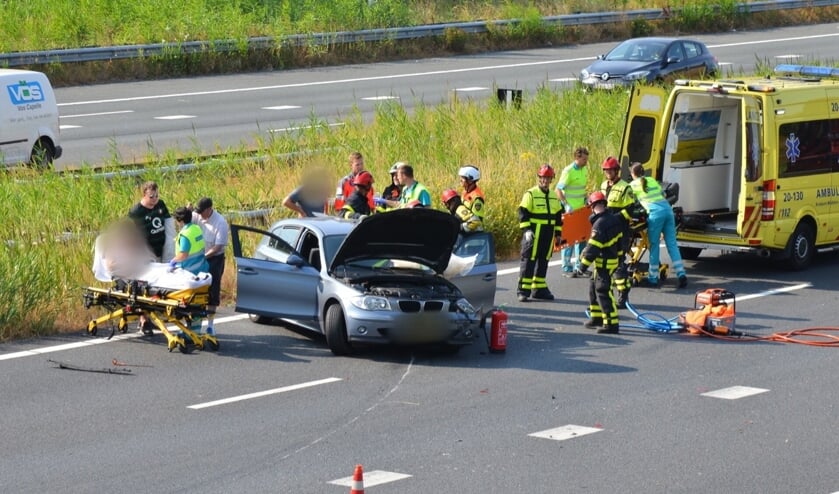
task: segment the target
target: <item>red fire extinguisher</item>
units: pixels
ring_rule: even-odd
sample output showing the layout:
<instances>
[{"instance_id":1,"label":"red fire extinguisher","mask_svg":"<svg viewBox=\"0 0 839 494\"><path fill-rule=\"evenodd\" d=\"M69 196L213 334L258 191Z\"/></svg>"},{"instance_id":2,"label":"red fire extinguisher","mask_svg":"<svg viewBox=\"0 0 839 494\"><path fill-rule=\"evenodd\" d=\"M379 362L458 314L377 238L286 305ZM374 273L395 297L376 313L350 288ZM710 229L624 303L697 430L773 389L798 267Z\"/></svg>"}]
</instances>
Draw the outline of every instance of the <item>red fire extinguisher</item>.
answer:
<instances>
[{"instance_id":1,"label":"red fire extinguisher","mask_svg":"<svg viewBox=\"0 0 839 494\"><path fill-rule=\"evenodd\" d=\"M506 351L507 343L507 330L508 314L500 308L491 311L491 328L489 342L489 351L492 353L502 353Z\"/></svg>"}]
</instances>

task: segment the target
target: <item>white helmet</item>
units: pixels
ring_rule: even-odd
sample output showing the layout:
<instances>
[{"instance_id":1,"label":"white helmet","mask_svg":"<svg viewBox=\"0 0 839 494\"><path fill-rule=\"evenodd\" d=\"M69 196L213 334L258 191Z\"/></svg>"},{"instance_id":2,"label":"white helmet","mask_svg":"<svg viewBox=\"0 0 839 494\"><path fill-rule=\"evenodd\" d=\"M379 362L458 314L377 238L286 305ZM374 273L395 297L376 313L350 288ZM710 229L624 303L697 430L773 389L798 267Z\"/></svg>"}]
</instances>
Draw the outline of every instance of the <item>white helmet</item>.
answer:
<instances>
[{"instance_id":1,"label":"white helmet","mask_svg":"<svg viewBox=\"0 0 839 494\"><path fill-rule=\"evenodd\" d=\"M471 165L465 165L459 169L458 174L461 177L463 177L473 182L477 182L480 178L480 172L475 166Z\"/></svg>"}]
</instances>

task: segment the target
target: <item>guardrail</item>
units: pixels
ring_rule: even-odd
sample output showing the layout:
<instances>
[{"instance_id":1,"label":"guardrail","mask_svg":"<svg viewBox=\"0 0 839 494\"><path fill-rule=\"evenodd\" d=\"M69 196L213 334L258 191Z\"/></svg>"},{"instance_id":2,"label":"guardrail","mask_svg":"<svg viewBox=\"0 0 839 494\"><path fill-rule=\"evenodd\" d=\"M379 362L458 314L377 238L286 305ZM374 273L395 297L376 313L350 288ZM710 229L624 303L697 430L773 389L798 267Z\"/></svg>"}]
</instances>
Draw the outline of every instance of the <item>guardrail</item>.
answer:
<instances>
[{"instance_id":1,"label":"guardrail","mask_svg":"<svg viewBox=\"0 0 839 494\"><path fill-rule=\"evenodd\" d=\"M141 58L175 54L190 54L208 52L227 52L241 50L241 42L233 40L222 40L101 47L23 52L0 54L0 66L10 67L37 64L86 62ZM457 29L470 34L486 33L493 27L515 26L523 21L517 19L425 25L421 26L291 35L282 37L255 37L247 40L248 50L264 50L284 46L311 46L413 39L441 36L449 29ZM678 16L679 10L645 9L632 11L574 14L544 17L542 22L567 26L606 24L639 20L657 20ZM739 13L749 13L819 7L839 6L839 0L776 0L737 4Z\"/></svg>"}]
</instances>

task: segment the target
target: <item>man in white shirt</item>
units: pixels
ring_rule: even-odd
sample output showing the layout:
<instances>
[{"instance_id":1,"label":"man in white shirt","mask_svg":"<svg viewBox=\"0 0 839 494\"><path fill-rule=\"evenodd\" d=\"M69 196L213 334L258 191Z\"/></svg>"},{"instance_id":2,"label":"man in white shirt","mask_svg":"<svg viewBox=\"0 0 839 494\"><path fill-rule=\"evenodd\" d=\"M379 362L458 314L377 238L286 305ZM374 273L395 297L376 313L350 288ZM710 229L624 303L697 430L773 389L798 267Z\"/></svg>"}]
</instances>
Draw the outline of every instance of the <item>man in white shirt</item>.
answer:
<instances>
[{"instance_id":1,"label":"man in white shirt","mask_svg":"<svg viewBox=\"0 0 839 494\"><path fill-rule=\"evenodd\" d=\"M209 265L209 271L212 276L212 283L210 289L207 309L208 315L208 321L207 334L214 335L214 322L215 312L220 302L220 294L221 280L225 266L225 250L228 242L229 228L228 224L224 217L213 208L213 200L208 197L203 197L197 203L193 215L193 220L202 227L205 244L205 257Z\"/></svg>"}]
</instances>

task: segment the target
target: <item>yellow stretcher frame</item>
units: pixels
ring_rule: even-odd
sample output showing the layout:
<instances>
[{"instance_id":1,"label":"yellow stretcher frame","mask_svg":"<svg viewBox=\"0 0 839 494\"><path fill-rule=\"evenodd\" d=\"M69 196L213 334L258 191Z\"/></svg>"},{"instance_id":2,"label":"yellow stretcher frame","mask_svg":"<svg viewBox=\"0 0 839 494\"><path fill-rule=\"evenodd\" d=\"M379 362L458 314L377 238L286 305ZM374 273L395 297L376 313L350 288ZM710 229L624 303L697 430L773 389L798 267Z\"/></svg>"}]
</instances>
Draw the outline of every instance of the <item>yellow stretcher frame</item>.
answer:
<instances>
[{"instance_id":1,"label":"yellow stretcher frame","mask_svg":"<svg viewBox=\"0 0 839 494\"><path fill-rule=\"evenodd\" d=\"M633 286L639 286L648 276L648 265L646 271L642 270L641 265L641 260L646 252L649 250L650 242L648 237L646 220L630 223L630 230L632 234L628 250L629 258L627 261L627 272ZM659 283L667 279L669 270L669 265L665 263L661 263L659 269Z\"/></svg>"},{"instance_id":2,"label":"yellow stretcher frame","mask_svg":"<svg viewBox=\"0 0 839 494\"><path fill-rule=\"evenodd\" d=\"M207 316L206 306L209 300L209 285L171 291L163 291L163 295L155 292L160 290L137 281L115 281L110 288L90 287L86 288L83 295L85 308L103 306L111 312L88 322L87 333L95 337L100 326L111 322L111 337L114 332L114 320L119 331L124 334L127 330L129 322L135 321L143 314L166 336L169 353L177 347L182 354L190 353L193 348L202 349L206 346L217 352L220 344L214 335L198 333L191 330L192 322ZM166 324L174 324L180 332L171 332Z\"/></svg>"}]
</instances>

